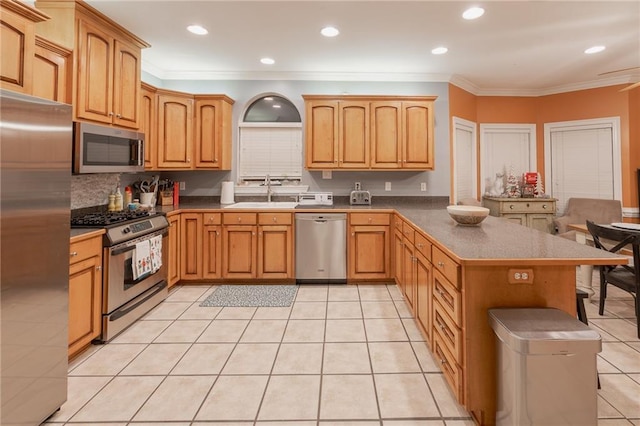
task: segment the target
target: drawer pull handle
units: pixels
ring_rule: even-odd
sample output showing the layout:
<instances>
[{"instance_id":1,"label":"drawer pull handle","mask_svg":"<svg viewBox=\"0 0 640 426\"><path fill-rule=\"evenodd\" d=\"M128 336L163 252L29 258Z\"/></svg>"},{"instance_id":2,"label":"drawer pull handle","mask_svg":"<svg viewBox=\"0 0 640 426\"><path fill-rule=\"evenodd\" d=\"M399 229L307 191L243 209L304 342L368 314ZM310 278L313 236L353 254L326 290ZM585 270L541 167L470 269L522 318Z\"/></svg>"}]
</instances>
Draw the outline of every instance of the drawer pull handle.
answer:
<instances>
[{"instance_id":1,"label":"drawer pull handle","mask_svg":"<svg viewBox=\"0 0 640 426\"><path fill-rule=\"evenodd\" d=\"M73 257L78 255L78 252L75 251L70 253L70 257Z\"/></svg>"},{"instance_id":2,"label":"drawer pull handle","mask_svg":"<svg viewBox=\"0 0 640 426\"><path fill-rule=\"evenodd\" d=\"M444 263L445 262L439 261L438 264L439 267L443 267L445 266Z\"/></svg>"}]
</instances>

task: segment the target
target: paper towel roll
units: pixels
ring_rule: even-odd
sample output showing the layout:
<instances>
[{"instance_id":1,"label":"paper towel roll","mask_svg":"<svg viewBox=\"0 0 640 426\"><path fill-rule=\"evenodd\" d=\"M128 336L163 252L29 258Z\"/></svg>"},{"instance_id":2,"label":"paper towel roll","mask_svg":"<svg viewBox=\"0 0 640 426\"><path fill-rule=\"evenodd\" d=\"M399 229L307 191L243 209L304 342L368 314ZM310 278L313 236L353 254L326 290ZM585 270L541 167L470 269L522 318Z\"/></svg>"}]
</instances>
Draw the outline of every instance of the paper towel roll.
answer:
<instances>
[{"instance_id":1,"label":"paper towel roll","mask_svg":"<svg viewBox=\"0 0 640 426\"><path fill-rule=\"evenodd\" d=\"M234 204L234 181L222 181L220 204Z\"/></svg>"}]
</instances>

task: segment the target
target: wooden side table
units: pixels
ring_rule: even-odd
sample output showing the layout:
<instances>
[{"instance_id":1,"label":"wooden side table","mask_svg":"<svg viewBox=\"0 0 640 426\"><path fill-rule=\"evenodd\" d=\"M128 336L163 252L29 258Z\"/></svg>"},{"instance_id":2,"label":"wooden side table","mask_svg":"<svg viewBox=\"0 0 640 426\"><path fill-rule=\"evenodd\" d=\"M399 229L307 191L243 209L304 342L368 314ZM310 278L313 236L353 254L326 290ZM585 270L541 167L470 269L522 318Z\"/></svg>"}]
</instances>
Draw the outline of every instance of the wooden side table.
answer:
<instances>
[{"instance_id":1,"label":"wooden side table","mask_svg":"<svg viewBox=\"0 0 640 426\"><path fill-rule=\"evenodd\" d=\"M554 233L553 226L553 221L556 211L556 200L552 198L513 198L491 197L483 197L483 206L490 209L490 215L503 218L525 226L549 233Z\"/></svg>"}]
</instances>

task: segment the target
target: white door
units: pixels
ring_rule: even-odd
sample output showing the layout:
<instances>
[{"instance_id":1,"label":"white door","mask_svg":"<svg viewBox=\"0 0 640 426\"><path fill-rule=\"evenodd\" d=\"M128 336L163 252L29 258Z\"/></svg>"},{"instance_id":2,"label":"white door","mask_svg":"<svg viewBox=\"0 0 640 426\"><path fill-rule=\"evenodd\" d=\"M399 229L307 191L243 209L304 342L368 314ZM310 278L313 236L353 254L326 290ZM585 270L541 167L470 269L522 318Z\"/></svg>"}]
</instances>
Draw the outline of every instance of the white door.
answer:
<instances>
[{"instance_id":1,"label":"white door","mask_svg":"<svg viewBox=\"0 0 640 426\"><path fill-rule=\"evenodd\" d=\"M550 128L545 131L545 161L547 165L547 174L546 179L548 187L545 192L557 199L557 210L560 216L565 210L567 200L573 197L607 199L620 199L620 152L615 124L610 122L595 123L590 120L582 123L578 122L549 124Z\"/></svg>"},{"instance_id":2,"label":"white door","mask_svg":"<svg viewBox=\"0 0 640 426\"><path fill-rule=\"evenodd\" d=\"M454 137L453 141L454 147L453 174L453 192L452 203L455 204L460 200L466 198L477 198L477 162L476 123L456 117L453 118L454 132Z\"/></svg>"}]
</instances>

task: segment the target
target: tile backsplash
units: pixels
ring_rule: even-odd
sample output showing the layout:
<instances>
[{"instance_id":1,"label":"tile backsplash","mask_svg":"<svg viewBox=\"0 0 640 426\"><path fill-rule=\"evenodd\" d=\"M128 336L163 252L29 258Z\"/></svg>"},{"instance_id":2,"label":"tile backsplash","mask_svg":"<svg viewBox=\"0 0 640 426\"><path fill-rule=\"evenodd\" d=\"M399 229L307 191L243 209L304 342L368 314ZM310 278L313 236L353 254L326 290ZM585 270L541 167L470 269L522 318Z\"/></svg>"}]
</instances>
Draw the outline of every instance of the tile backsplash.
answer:
<instances>
[{"instance_id":1,"label":"tile backsplash","mask_svg":"<svg viewBox=\"0 0 640 426\"><path fill-rule=\"evenodd\" d=\"M106 205L108 202L108 195L114 191L120 180L120 174L116 173L111 173L107 174L92 174L74 175L71 179L71 209L76 209L101 205Z\"/></svg>"}]
</instances>

